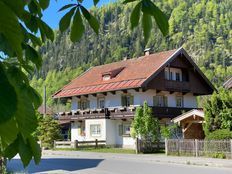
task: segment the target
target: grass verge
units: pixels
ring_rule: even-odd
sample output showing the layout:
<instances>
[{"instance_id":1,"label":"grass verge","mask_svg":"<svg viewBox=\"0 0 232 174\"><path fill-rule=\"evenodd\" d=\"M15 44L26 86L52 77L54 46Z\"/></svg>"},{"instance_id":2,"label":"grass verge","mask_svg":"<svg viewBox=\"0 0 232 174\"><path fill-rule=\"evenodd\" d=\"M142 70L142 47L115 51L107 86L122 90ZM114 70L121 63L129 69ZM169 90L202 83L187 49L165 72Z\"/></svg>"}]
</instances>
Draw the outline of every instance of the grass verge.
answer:
<instances>
[{"instance_id":1,"label":"grass verge","mask_svg":"<svg viewBox=\"0 0 232 174\"><path fill-rule=\"evenodd\" d=\"M91 147L88 147L84 148L76 148L78 149L72 148L57 148L52 150L60 150L75 151L80 151L93 152L108 153L115 153L130 154L135 154L135 150L131 149L119 148L106 147L98 148Z\"/></svg>"}]
</instances>

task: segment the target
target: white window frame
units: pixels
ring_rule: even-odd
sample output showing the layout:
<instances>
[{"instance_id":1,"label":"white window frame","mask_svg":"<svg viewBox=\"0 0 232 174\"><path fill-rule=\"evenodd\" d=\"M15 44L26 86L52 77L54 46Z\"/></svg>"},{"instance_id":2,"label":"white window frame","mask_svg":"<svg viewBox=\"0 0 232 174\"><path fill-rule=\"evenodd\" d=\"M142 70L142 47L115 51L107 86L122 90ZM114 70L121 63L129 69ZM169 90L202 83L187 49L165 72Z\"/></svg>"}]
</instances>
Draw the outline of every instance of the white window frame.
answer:
<instances>
[{"instance_id":1,"label":"white window frame","mask_svg":"<svg viewBox=\"0 0 232 174\"><path fill-rule=\"evenodd\" d=\"M183 101L183 96L176 96L176 107L180 108L183 107L184 101ZM180 103L178 101L180 99ZM179 105L180 104L180 105Z\"/></svg>"},{"instance_id":2,"label":"white window frame","mask_svg":"<svg viewBox=\"0 0 232 174\"><path fill-rule=\"evenodd\" d=\"M153 106L160 107L168 107L168 97L164 95L157 95L155 96L153 96ZM158 102L159 102L157 106L155 102L155 101L156 96L158 98ZM166 103L165 101L166 99Z\"/></svg>"},{"instance_id":3,"label":"white window frame","mask_svg":"<svg viewBox=\"0 0 232 174\"><path fill-rule=\"evenodd\" d=\"M119 135L122 136L130 136L131 130L131 124L129 123L123 123L119 125Z\"/></svg>"},{"instance_id":4,"label":"white window frame","mask_svg":"<svg viewBox=\"0 0 232 174\"><path fill-rule=\"evenodd\" d=\"M101 124L91 124L90 127L90 136L93 137L97 137L101 136Z\"/></svg>"},{"instance_id":5,"label":"white window frame","mask_svg":"<svg viewBox=\"0 0 232 174\"><path fill-rule=\"evenodd\" d=\"M101 109L105 108L105 98L104 97L100 97L99 99L98 97L98 108ZM103 102L103 106L101 106L102 103L100 102Z\"/></svg>"}]
</instances>

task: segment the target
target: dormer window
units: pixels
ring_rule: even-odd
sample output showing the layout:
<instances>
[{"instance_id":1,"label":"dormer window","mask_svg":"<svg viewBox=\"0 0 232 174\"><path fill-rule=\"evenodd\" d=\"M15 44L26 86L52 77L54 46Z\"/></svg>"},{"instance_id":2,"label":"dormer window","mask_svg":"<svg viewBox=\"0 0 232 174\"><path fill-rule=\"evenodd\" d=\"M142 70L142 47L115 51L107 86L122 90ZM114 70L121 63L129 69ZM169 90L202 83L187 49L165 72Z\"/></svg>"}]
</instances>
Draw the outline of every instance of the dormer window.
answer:
<instances>
[{"instance_id":1,"label":"dormer window","mask_svg":"<svg viewBox=\"0 0 232 174\"><path fill-rule=\"evenodd\" d=\"M122 67L115 69L102 73L102 80L105 81L109 80L116 77L125 67Z\"/></svg>"},{"instance_id":2,"label":"dormer window","mask_svg":"<svg viewBox=\"0 0 232 174\"><path fill-rule=\"evenodd\" d=\"M111 79L111 78L110 74L106 74L102 76L103 81L106 81Z\"/></svg>"}]
</instances>

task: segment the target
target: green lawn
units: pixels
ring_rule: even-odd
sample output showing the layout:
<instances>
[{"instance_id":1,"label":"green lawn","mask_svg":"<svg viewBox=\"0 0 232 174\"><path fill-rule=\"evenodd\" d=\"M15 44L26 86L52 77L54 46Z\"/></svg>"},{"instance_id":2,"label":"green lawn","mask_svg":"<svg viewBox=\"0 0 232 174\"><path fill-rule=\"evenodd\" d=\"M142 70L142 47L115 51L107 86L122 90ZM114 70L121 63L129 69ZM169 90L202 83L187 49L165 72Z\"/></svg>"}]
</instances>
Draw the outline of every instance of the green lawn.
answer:
<instances>
[{"instance_id":1,"label":"green lawn","mask_svg":"<svg viewBox=\"0 0 232 174\"><path fill-rule=\"evenodd\" d=\"M109 153L118 153L131 154L135 154L135 150L131 149L119 148L105 147L101 148L88 147L84 148L76 148L78 149L70 148L57 148L53 150L62 150L81 151L94 152Z\"/></svg>"}]
</instances>

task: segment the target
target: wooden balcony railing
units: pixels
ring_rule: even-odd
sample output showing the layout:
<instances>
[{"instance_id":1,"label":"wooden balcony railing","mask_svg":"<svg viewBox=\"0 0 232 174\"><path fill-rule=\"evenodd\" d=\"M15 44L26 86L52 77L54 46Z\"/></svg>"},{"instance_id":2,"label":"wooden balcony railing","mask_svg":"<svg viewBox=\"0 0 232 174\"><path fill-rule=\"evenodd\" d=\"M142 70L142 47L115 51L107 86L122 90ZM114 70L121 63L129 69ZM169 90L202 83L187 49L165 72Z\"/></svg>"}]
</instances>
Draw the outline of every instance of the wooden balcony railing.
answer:
<instances>
[{"instance_id":1,"label":"wooden balcony railing","mask_svg":"<svg viewBox=\"0 0 232 174\"><path fill-rule=\"evenodd\" d=\"M120 119L133 118L135 114L136 107L134 106L130 107L113 107L102 109L97 109L99 110L93 109L95 110L81 110L83 111L78 110L74 112L65 112L59 113L60 117L58 118L61 120L81 120L86 119L101 118ZM180 115L184 112L186 112L195 108L186 108L166 107L154 107L154 106L150 108L152 108L153 114L155 117L162 118L173 118L179 115Z\"/></svg>"},{"instance_id":2,"label":"wooden balcony railing","mask_svg":"<svg viewBox=\"0 0 232 174\"><path fill-rule=\"evenodd\" d=\"M189 82L181 81L165 80L165 88L170 91L175 91L186 92L190 91L190 84Z\"/></svg>"}]
</instances>

